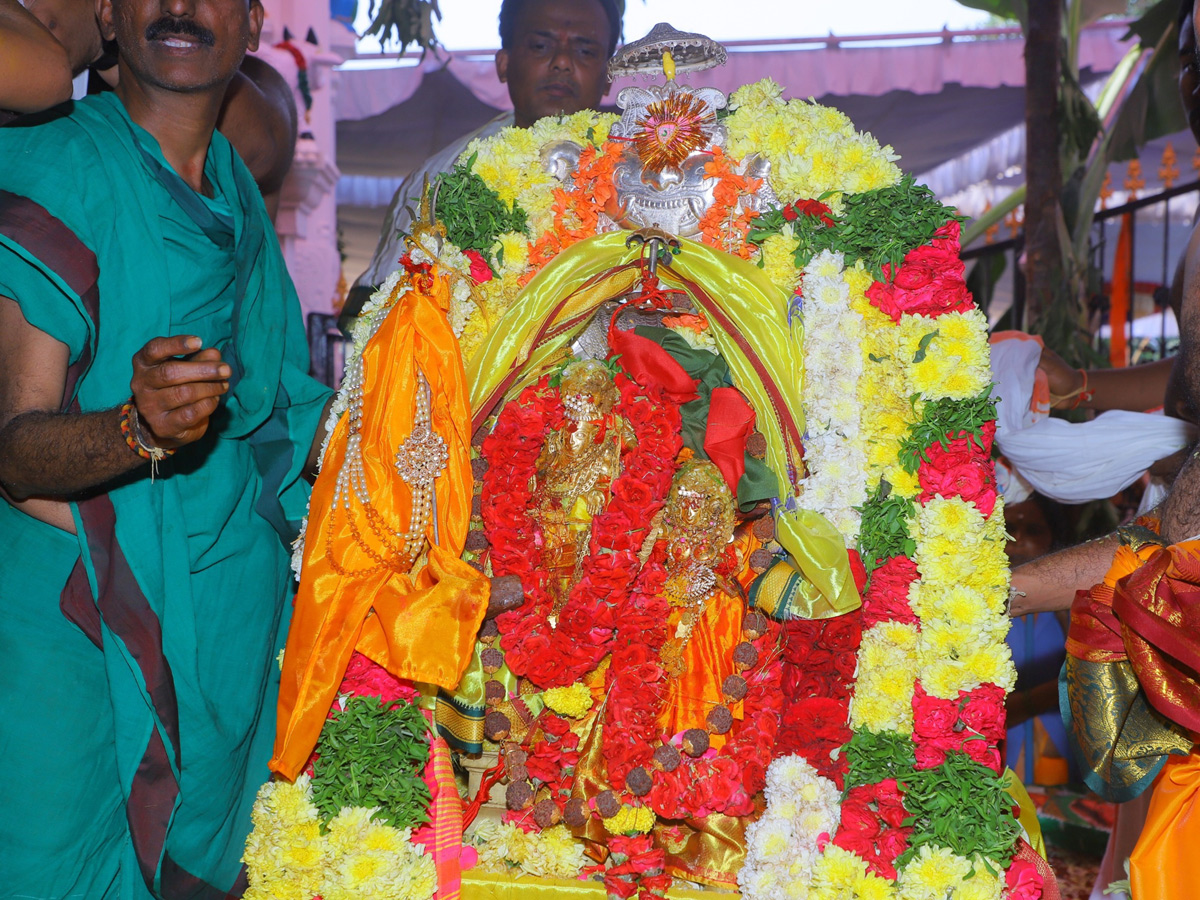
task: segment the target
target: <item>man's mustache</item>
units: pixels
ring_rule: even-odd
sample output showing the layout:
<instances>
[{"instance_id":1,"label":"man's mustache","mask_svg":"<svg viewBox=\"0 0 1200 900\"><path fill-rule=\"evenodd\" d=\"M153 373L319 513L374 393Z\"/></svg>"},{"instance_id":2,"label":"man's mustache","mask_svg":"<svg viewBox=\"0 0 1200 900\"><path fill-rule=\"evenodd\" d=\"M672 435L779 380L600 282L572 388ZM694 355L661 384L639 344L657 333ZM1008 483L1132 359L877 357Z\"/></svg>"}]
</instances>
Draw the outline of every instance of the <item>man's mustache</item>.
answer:
<instances>
[{"instance_id":1,"label":"man's mustache","mask_svg":"<svg viewBox=\"0 0 1200 900\"><path fill-rule=\"evenodd\" d=\"M215 36L211 31L189 19L177 18L170 16L163 16L147 27L145 33L146 41L154 41L166 35L172 35L192 37L204 45L211 46L215 43Z\"/></svg>"}]
</instances>

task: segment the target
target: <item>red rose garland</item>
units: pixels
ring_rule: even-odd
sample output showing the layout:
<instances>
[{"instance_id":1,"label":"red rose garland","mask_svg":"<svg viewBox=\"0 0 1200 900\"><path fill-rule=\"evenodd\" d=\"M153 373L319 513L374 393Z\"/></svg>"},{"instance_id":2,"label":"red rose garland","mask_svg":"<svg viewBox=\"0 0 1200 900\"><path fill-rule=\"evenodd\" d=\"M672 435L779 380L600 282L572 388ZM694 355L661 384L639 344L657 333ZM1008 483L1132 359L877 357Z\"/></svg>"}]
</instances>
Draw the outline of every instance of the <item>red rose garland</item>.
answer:
<instances>
[{"instance_id":1,"label":"red rose garland","mask_svg":"<svg viewBox=\"0 0 1200 900\"><path fill-rule=\"evenodd\" d=\"M895 865L895 859L908 848L908 840L914 828L903 824L909 814L904 805L902 792L896 779L890 778L876 783L853 787L846 794L841 807L841 822L832 843L856 854L866 862L870 870L876 874L894 881L898 875Z\"/></svg>"},{"instance_id":2,"label":"red rose garland","mask_svg":"<svg viewBox=\"0 0 1200 900\"><path fill-rule=\"evenodd\" d=\"M917 473L922 492L917 499L923 504L935 496L958 497L974 504L985 517L990 517L998 495L993 462L990 457L996 426L995 420L991 420L982 424L980 439L960 433L948 440L945 447L936 442L926 450L926 456L921 459Z\"/></svg>"},{"instance_id":3,"label":"red rose garland","mask_svg":"<svg viewBox=\"0 0 1200 900\"><path fill-rule=\"evenodd\" d=\"M611 500L605 511L593 519L589 554L554 627L549 621L554 602L548 590L541 529L531 514L532 480L547 431L570 427L561 400L546 376L522 392L518 400L506 405L482 448L489 465L482 484L482 515L489 542L493 574L520 576L527 600L520 608L497 617L507 667L542 689L570 685L594 669L609 651L621 610L639 566L638 554L654 515L664 504L681 444L679 410L652 397L622 372L615 377L621 400L612 412L630 422L637 444L622 455L623 470L611 487Z\"/></svg>"},{"instance_id":4,"label":"red rose garland","mask_svg":"<svg viewBox=\"0 0 1200 900\"><path fill-rule=\"evenodd\" d=\"M792 620L783 625L783 658L782 691L784 698L780 727L774 755L800 754L823 776L830 778L841 788L848 767L844 753L834 758L833 751L848 742L853 734L848 724L850 700L853 690L862 625L862 614L854 613L826 620Z\"/></svg>"},{"instance_id":5,"label":"red rose garland","mask_svg":"<svg viewBox=\"0 0 1200 900\"><path fill-rule=\"evenodd\" d=\"M754 811L753 796L764 787L766 769L772 755L782 702L780 679L782 666L778 646L778 625L767 620L767 631L753 642L758 658L756 664L742 674L747 683L743 721L719 752L694 759L684 756L675 771L654 771L652 788L642 801L665 819L699 818L715 813L741 817ZM651 759L660 742L656 727L660 699L667 674L658 654L666 639L670 606L661 594L667 576L661 544L645 565L621 621L608 675L603 750L609 780L617 790L625 789L625 778L638 765L651 770Z\"/></svg>"},{"instance_id":6,"label":"red rose garland","mask_svg":"<svg viewBox=\"0 0 1200 900\"><path fill-rule=\"evenodd\" d=\"M972 691L960 691L957 701L928 696L921 684L916 683L913 701L916 769L929 769L944 763L948 752L960 751L999 774L1004 768L997 744L1005 735L1005 691L995 684L984 684Z\"/></svg>"},{"instance_id":7,"label":"red rose garland","mask_svg":"<svg viewBox=\"0 0 1200 900\"><path fill-rule=\"evenodd\" d=\"M908 252L893 276L891 264L883 265L884 280L874 282L865 294L874 305L898 323L903 314L935 317L947 312L961 312L974 309L975 305L963 279L964 264L960 257L960 224L956 219L937 230L931 242Z\"/></svg>"}]
</instances>

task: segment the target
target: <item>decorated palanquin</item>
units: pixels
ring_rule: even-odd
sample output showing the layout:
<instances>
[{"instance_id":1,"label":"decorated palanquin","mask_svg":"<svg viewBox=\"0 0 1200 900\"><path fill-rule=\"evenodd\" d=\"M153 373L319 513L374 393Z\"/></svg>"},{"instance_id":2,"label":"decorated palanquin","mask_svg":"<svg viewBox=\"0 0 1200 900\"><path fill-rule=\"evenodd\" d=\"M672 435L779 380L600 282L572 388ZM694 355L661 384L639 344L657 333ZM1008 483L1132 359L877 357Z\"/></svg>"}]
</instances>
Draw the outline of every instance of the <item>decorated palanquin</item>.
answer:
<instances>
[{"instance_id":1,"label":"decorated palanquin","mask_svg":"<svg viewBox=\"0 0 1200 900\"><path fill-rule=\"evenodd\" d=\"M360 316L297 560L300 585L282 671L274 781L262 788L246 853L251 897L635 896L721 891L762 898L1037 898L1054 890L1023 834L997 747L1014 672L1004 643L1008 589L1003 518L990 460L994 428L985 322L965 288L955 215L898 169L893 154L834 109L791 99L769 79L725 95L679 84L674 75L724 61L719 45L661 27L614 58L615 73L653 73L655 82L621 91L619 116L586 112L477 140L428 190L405 257Z\"/></svg>"}]
</instances>

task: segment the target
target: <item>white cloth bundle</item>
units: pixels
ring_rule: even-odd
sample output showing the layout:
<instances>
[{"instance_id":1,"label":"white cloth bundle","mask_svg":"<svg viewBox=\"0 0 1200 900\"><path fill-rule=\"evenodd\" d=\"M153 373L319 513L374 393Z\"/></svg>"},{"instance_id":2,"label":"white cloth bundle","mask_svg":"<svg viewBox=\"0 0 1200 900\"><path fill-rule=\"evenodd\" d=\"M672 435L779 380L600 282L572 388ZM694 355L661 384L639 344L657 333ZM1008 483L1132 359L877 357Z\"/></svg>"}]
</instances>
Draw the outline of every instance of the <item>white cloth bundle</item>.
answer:
<instances>
[{"instance_id":1,"label":"white cloth bundle","mask_svg":"<svg viewBox=\"0 0 1200 900\"><path fill-rule=\"evenodd\" d=\"M1041 343L1032 339L1006 338L992 343L991 367L996 386L993 393L999 399L996 444L1018 477L1006 480L1018 491L1021 478L1039 493L1063 503L1075 504L1112 496L1138 479L1154 462L1187 446L1194 438L1197 430L1192 424L1159 414L1113 410L1102 413L1092 421L1076 424L1048 417L1046 413L1031 408ZM1017 500L1002 483L1008 503Z\"/></svg>"}]
</instances>

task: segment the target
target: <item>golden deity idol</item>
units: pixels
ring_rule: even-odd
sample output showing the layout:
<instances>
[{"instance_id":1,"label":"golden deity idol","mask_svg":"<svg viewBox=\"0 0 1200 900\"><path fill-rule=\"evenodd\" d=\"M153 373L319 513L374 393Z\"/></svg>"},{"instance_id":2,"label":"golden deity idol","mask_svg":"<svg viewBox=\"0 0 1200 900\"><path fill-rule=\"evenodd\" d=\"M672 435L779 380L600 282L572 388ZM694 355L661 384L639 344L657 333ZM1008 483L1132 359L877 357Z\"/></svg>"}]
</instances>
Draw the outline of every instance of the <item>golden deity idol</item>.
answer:
<instances>
[{"instance_id":1,"label":"golden deity idol","mask_svg":"<svg viewBox=\"0 0 1200 900\"><path fill-rule=\"evenodd\" d=\"M545 542L544 558L551 573L556 612L561 608L573 584L578 581L583 560L587 557L593 518L603 512L609 503L611 486L621 471L621 455L636 444L630 424L613 412L620 396L611 371L603 362L582 359L564 367L558 389L568 419L563 428L549 434L539 458L533 487L535 511Z\"/></svg>"}]
</instances>

